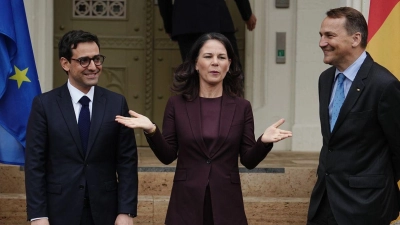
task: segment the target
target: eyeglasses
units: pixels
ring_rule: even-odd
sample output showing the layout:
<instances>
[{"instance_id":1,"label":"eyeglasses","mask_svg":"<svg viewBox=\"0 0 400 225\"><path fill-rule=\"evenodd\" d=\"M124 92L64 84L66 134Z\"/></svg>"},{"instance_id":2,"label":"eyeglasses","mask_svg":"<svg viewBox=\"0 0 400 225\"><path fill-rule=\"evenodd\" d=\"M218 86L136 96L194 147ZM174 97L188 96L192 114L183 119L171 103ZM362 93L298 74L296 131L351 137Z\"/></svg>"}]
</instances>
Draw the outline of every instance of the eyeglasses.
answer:
<instances>
[{"instance_id":1,"label":"eyeglasses","mask_svg":"<svg viewBox=\"0 0 400 225\"><path fill-rule=\"evenodd\" d=\"M82 67L87 68L90 64L92 60L96 66L98 66L102 65L105 59L105 56L101 55L97 55L92 58L88 57L81 57L77 59L75 59L71 58L71 59L79 62Z\"/></svg>"}]
</instances>

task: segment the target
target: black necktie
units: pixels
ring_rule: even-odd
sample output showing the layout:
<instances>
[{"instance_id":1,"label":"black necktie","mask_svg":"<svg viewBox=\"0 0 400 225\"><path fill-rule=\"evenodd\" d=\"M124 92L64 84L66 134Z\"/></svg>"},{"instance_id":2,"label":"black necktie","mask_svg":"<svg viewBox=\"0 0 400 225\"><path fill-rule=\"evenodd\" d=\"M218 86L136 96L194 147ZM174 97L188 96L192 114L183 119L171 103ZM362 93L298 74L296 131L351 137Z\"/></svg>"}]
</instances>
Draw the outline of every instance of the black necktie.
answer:
<instances>
[{"instance_id":1,"label":"black necktie","mask_svg":"<svg viewBox=\"0 0 400 225\"><path fill-rule=\"evenodd\" d=\"M88 140L90 128L90 117L89 104L90 100L87 96L83 96L79 101L80 102L82 106L79 116L78 123L79 131L81 139L83 151L84 155L86 155L87 146L88 144Z\"/></svg>"}]
</instances>

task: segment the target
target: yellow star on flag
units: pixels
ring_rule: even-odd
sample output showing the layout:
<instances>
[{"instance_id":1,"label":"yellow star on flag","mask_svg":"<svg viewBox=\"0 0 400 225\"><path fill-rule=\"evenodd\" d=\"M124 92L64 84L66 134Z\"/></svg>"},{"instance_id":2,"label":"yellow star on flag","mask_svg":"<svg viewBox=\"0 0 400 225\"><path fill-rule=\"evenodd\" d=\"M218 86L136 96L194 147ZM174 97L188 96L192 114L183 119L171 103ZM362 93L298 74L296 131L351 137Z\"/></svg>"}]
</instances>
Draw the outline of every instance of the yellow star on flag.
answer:
<instances>
[{"instance_id":1,"label":"yellow star on flag","mask_svg":"<svg viewBox=\"0 0 400 225\"><path fill-rule=\"evenodd\" d=\"M31 82L27 76L26 75L28 71L28 68L25 69L21 71L20 69L15 66L14 65L15 73L15 74L8 79L16 80L18 84L18 90L22 84L22 82Z\"/></svg>"}]
</instances>

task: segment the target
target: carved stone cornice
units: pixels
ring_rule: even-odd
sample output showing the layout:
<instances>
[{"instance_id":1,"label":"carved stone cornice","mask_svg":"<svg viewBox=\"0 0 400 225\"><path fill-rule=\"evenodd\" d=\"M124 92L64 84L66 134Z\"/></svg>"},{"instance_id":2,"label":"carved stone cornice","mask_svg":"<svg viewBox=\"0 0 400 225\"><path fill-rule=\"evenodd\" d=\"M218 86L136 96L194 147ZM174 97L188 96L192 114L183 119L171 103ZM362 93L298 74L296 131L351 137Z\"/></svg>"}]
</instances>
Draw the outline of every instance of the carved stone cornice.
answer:
<instances>
[{"instance_id":1,"label":"carved stone cornice","mask_svg":"<svg viewBox=\"0 0 400 225\"><path fill-rule=\"evenodd\" d=\"M179 48L178 43L170 40L172 39L166 38L155 38L154 43L154 48L157 49L171 49L178 50Z\"/></svg>"},{"instance_id":2,"label":"carved stone cornice","mask_svg":"<svg viewBox=\"0 0 400 225\"><path fill-rule=\"evenodd\" d=\"M100 44L101 44L101 48L105 48L130 49L137 49L141 50L144 49L145 43L144 45L145 40L141 37L113 37L99 36Z\"/></svg>"}]
</instances>

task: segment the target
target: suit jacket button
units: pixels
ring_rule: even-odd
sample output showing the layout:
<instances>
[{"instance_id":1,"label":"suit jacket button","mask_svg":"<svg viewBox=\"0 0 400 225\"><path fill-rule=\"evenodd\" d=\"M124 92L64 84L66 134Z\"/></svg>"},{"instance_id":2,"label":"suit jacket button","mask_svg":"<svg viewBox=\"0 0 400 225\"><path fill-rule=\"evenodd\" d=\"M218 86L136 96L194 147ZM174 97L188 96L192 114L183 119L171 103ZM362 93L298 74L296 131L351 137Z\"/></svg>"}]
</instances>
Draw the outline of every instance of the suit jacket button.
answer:
<instances>
[{"instance_id":1,"label":"suit jacket button","mask_svg":"<svg viewBox=\"0 0 400 225\"><path fill-rule=\"evenodd\" d=\"M329 173L324 174L327 176L329 176Z\"/></svg>"},{"instance_id":2,"label":"suit jacket button","mask_svg":"<svg viewBox=\"0 0 400 225\"><path fill-rule=\"evenodd\" d=\"M331 152L334 150L330 149L327 151Z\"/></svg>"},{"instance_id":3,"label":"suit jacket button","mask_svg":"<svg viewBox=\"0 0 400 225\"><path fill-rule=\"evenodd\" d=\"M211 162L211 159L209 159L205 162L208 164L212 163Z\"/></svg>"},{"instance_id":4,"label":"suit jacket button","mask_svg":"<svg viewBox=\"0 0 400 225\"><path fill-rule=\"evenodd\" d=\"M79 189L81 190L84 189L84 185L79 185Z\"/></svg>"}]
</instances>

